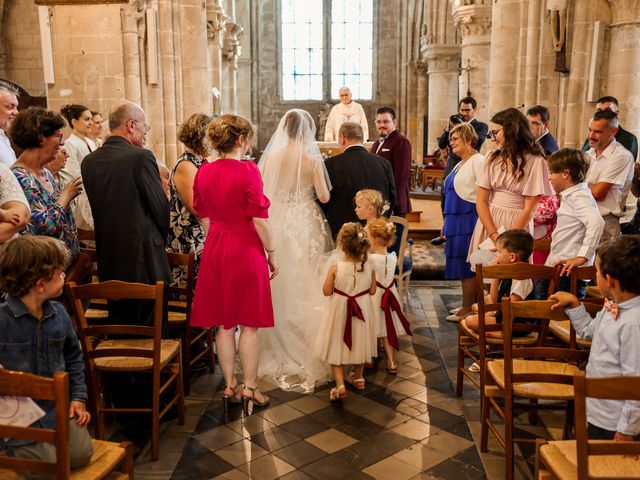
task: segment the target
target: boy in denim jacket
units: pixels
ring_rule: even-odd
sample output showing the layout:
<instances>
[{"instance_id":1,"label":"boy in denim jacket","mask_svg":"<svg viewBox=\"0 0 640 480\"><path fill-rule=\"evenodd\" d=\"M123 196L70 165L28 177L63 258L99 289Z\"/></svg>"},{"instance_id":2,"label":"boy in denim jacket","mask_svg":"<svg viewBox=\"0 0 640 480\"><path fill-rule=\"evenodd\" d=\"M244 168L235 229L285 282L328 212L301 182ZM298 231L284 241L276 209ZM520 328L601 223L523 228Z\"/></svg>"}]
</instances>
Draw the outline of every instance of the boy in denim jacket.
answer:
<instances>
[{"instance_id":1,"label":"boy in denim jacket","mask_svg":"<svg viewBox=\"0 0 640 480\"><path fill-rule=\"evenodd\" d=\"M89 463L92 453L91 439L86 426L90 420L90 414L86 411L87 389L85 382L82 350L68 314L62 304L49 300L61 294L65 279L64 269L70 258L64 245L58 239L38 236L22 236L3 245L0 251L0 291L7 294L6 303L0 304L0 364L6 369L26 372L50 378L59 370L69 373L70 400L69 424L71 468L75 469ZM4 444L5 451L17 457L32 458L53 462L57 456L53 444L11 440ZM55 412L53 402L36 400L46 415L30 426L51 429L55 429Z\"/></svg>"}]
</instances>

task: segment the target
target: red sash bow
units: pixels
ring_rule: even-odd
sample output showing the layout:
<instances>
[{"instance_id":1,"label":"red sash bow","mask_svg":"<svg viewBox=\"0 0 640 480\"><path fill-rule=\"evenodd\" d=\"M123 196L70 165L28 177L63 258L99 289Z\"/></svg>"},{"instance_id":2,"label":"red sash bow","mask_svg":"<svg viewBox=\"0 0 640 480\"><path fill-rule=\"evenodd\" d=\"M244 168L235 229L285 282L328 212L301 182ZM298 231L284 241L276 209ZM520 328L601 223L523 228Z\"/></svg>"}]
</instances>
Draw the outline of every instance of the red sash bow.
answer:
<instances>
[{"instance_id":1,"label":"red sash bow","mask_svg":"<svg viewBox=\"0 0 640 480\"><path fill-rule=\"evenodd\" d=\"M393 280L388 287L385 287L378 282L376 282L378 287L384 290L381 301L381 308L384 312L385 316L385 322L388 340L390 345L399 351L399 344L392 316L392 311L396 312L402 325L403 325L406 334L411 336L410 325L403 313L398 300L391 290L391 288L394 284Z\"/></svg>"},{"instance_id":2,"label":"red sash bow","mask_svg":"<svg viewBox=\"0 0 640 480\"><path fill-rule=\"evenodd\" d=\"M368 289L352 296L347 294L346 293L334 288L334 293L347 297L347 309L345 327L343 337L343 341L351 351L352 345L352 317L356 317L364 322L365 319L361 309L355 299L369 293Z\"/></svg>"}]
</instances>

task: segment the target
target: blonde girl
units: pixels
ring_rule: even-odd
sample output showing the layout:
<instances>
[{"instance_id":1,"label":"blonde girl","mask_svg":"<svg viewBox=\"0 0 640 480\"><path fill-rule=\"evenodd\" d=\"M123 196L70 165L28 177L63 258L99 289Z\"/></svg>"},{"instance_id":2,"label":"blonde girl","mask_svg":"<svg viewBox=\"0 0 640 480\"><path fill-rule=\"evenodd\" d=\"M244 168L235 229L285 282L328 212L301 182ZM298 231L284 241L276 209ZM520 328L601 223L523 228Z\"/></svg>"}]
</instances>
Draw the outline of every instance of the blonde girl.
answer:
<instances>
[{"instance_id":1,"label":"blonde girl","mask_svg":"<svg viewBox=\"0 0 640 480\"><path fill-rule=\"evenodd\" d=\"M410 325L403 313L402 306L395 284L394 275L397 259L395 252L388 253L387 248L394 243L396 235L396 229L393 223L383 219L377 219L368 223L367 228L368 237L372 245L369 256L377 281L377 290L373 297L374 309L377 315L378 331L377 335L382 339L387 358L387 371L392 374L397 374L398 367L393 354L399 349L398 337L404 335L411 335Z\"/></svg>"},{"instance_id":2,"label":"blonde girl","mask_svg":"<svg viewBox=\"0 0 640 480\"><path fill-rule=\"evenodd\" d=\"M349 375L350 382L358 389L365 389L365 381L363 377L364 363L370 360L376 353L376 324L377 319L370 296L376 293L376 280L371 264L367 261L370 244L362 226L357 223L348 223L343 225L337 237L338 248L344 253L344 259L330 266L323 287L324 296L330 297L325 316L319 327L314 351L318 357L330 364L336 385L330 392L330 400L335 401L346 397L344 365L355 365L354 371Z\"/></svg>"},{"instance_id":3,"label":"blonde girl","mask_svg":"<svg viewBox=\"0 0 640 480\"><path fill-rule=\"evenodd\" d=\"M357 192L355 196L355 212L358 218L369 223L369 221L379 218L389 210L390 206L388 202L383 199L381 192L371 189L364 189Z\"/></svg>"}]
</instances>

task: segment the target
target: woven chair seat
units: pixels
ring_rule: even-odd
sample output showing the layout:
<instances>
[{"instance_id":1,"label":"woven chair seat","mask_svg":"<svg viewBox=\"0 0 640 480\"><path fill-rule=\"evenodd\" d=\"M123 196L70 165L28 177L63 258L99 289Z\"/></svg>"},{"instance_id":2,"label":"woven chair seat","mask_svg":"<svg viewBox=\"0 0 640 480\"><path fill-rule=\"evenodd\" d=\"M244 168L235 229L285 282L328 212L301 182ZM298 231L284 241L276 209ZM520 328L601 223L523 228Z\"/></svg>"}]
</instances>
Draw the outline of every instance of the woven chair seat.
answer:
<instances>
[{"instance_id":1,"label":"woven chair seat","mask_svg":"<svg viewBox=\"0 0 640 480\"><path fill-rule=\"evenodd\" d=\"M84 467L71 472L70 480L87 480L101 478L115 479L122 475L117 473L109 476L106 475L125 458L125 449L118 443L92 439L93 454L90 463Z\"/></svg>"},{"instance_id":2,"label":"woven chair seat","mask_svg":"<svg viewBox=\"0 0 640 480\"><path fill-rule=\"evenodd\" d=\"M127 357L118 356L114 357L95 358L96 367L101 370L118 371L145 370L151 370L153 359L141 357ZM116 348L129 348L149 351L153 350L153 339L117 339L102 341L96 348L97 351ZM176 340L161 340L160 362L163 367L177 353L180 347L180 342Z\"/></svg>"},{"instance_id":3,"label":"woven chair seat","mask_svg":"<svg viewBox=\"0 0 640 480\"><path fill-rule=\"evenodd\" d=\"M519 382L513 384L513 394L520 397L554 400L571 400L574 396L574 389L572 384L568 385L562 384L542 382ZM579 370L577 366L559 362L513 359L513 374L537 373L542 374L560 374L570 376L575 375ZM504 389L504 359L488 361L487 368L489 373L500 388Z\"/></svg>"},{"instance_id":4,"label":"woven chair seat","mask_svg":"<svg viewBox=\"0 0 640 480\"><path fill-rule=\"evenodd\" d=\"M90 308L86 310L85 315L87 319L104 319L108 318L109 313L108 310Z\"/></svg>"},{"instance_id":5,"label":"woven chair seat","mask_svg":"<svg viewBox=\"0 0 640 480\"><path fill-rule=\"evenodd\" d=\"M551 320L549 324L549 332L553 333L557 337L561 340L566 343L570 343L570 321L568 320L561 321ZM576 335L576 344L582 347L587 348L591 348L591 341L585 340L581 338Z\"/></svg>"},{"instance_id":6,"label":"woven chair seat","mask_svg":"<svg viewBox=\"0 0 640 480\"><path fill-rule=\"evenodd\" d=\"M181 312L169 311L168 314L168 322L177 324L180 323L185 323L187 318L185 312Z\"/></svg>"},{"instance_id":7,"label":"woven chair seat","mask_svg":"<svg viewBox=\"0 0 640 480\"><path fill-rule=\"evenodd\" d=\"M540 455L545 464L556 477L561 480L577 479L577 453L575 440L568 440L564 441L553 441L540 447ZM599 455L588 457L590 477L605 478L640 478L640 459L630 455ZM609 443L606 441L591 441L595 443Z\"/></svg>"},{"instance_id":8,"label":"woven chair seat","mask_svg":"<svg viewBox=\"0 0 640 480\"><path fill-rule=\"evenodd\" d=\"M76 470L72 470L69 478L72 480L92 480L96 479L113 480L123 480L128 478L128 475L118 472L108 473L124 459L125 455L125 449L118 443L92 439L93 454L90 461L86 466ZM5 480L23 480L26 478L23 474L7 469L0 469L0 479Z\"/></svg>"},{"instance_id":9,"label":"woven chair seat","mask_svg":"<svg viewBox=\"0 0 640 480\"><path fill-rule=\"evenodd\" d=\"M512 344L521 346L528 345L533 345L537 342L538 338L537 332L533 332L528 335L523 337L518 337L512 338ZM464 318L461 322L461 326L466 335L471 337L478 341L479 337L478 333L474 331L468 327ZM503 345L503 339L486 336L485 340L487 344L496 345Z\"/></svg>"}]
</instances>

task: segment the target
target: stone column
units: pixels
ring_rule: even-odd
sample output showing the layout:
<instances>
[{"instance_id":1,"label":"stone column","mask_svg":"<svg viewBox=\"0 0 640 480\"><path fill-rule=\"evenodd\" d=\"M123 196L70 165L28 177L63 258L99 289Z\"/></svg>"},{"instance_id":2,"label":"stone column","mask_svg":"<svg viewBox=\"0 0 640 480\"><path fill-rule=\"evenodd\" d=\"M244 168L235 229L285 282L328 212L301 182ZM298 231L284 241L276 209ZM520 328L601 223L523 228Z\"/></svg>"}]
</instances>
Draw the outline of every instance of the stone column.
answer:
<instances>
[{"instance_id":1,"label":"stone column","mask_svg":"<svg viewBox=\"0 0 640 480\"><path fill-rule=\"evenodd\" d=\"M460 98L466 97L469 91L478 103L475 117L486 123L492 113L488 111L489 101L489 59L491 51L491 4L483 4L481 0L476 0L475 3L463 5L455 3L453 9L453 17L455 25L462 39L461 50Z\"/></svg>"},{"instance_id":2,"label":"stone column","mask_svg":"<svg viewBox=\"0 0 640 480\"><path fill-rule=\"evenodd\" d=\"M221 0L207 0L206 8L207 16L208 57L208 64L211 89L210 93L212 97L212 114L219 115L222 110L222 70L223 66L222 59L223 31L227 17L220 3Z\"/></svg>"},{"instance_id":3,"label":"stone column","mask_svg":"<svg viewBox=\"0 0 640 480\"><path fill-rule=\"evenodd\" d=\"M460 46L431 44L426 46L423 56L427 63L429 102L428 107L428 143L427 152L433 152L437 147L437 139L447 125L449 116L457 112L458 104L458 91L460 68Z\"/></svg>"},{"instance_id":4,"label":"stone column","mask_svg":"<svg viewBox=\"0 0 640 480\"><path fill-rule=\"evenodd\" d=\"M519 76L519 44L521 21L521 8L523 8L521 0L501 0L494 3L492 8L490 58L489 97L489 112L496 112L505 108L515 106L517 102L517 84Z\"/></svg>"},{"instance_id":5,"label":"stone column","mask_svg":"<svg viewBox=\"0 0 640 480\"><path fill-rule=\"evenodd\" d=\"M640 74L640 45L637 41L640 37L640 0L609 0L612 12L612 22L610 26L610 37L608 57L608 72L606 93L617 97L620 102L621 122L625 129L630 131L636 135L640 135Z\"/></svg>"},{"instance_id":6,"label":"stone column","mask_svg":"<svg viewBox=\"0 0 640 480\"><path fill-rule=\"evenodd\" d=\"M180 22L183 89L183 119L177 119L181 122L193 113L210 113L212 109L211 91L208 83L207 54L207 38L206 7L201 0L180 0Z\"/></svg>"}]
</instances>

